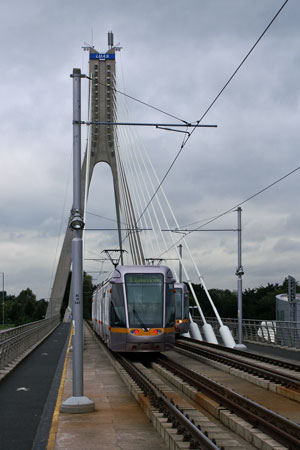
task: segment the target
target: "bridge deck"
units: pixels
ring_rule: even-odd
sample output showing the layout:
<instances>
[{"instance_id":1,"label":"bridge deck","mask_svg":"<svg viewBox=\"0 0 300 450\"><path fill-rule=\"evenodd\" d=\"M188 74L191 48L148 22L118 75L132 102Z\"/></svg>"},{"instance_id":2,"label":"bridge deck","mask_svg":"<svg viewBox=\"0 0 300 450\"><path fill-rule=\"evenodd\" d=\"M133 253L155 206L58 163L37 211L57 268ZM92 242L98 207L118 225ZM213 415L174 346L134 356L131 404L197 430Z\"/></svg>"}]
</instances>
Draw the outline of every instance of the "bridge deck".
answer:
<instances>
[{"instance_id":1,"label":"bridge deck","mask_svg":"<svg viewBox=\"0 0 300 450\"><path fill-rule=\"evenodd\" d=\"M98 345L85 325L84 376L84 394L94 401L96 409L94 413L78 414L60 413L60 402L72 395L72 353L66 353L69 324L62 324L10 374L0 384L0 449L11 450L26 450L30 447L34 450L46 450L107 449L166 449L164 442L156 432L113 367L105 353ZM249 350L268 354L283 359L299 361L299 352L282 349L248 344Z\"/></svg>"},{"instance_id":2,"label":"bridge deck","mask_svg":"<svg viewBox=\"0 0 300 450\"><path fill-rule=\"evenodd\" d=\"M85 324L84 377L84 395L90 398L95 404L95 413L73 414L59 413L59 398L49 438L48 450L61 450L104 449L109 450L122 449L127 450L167 449L162 439L157 433L132 396L105 354L98 345ZM62 402L72 395L72 353L70 352L67 358L66 374L62 379L63 390L62 397Z\"/></svg>"}]
</instances>

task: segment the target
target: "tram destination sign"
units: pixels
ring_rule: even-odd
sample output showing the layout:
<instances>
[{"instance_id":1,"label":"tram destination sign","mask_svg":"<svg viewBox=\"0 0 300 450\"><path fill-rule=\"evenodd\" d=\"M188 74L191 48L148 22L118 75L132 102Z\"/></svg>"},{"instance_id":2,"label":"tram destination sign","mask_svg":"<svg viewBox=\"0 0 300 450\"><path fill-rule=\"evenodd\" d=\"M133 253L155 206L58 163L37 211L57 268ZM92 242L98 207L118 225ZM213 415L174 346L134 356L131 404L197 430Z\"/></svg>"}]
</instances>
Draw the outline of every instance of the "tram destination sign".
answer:
<instances>
[{"instance_id":1,"label":"tram destination sign","mask_svg":"<svg viewBox=\"0 0 300 450\"><path fill-rule=\"evenodd\" d=\"M126 281L127 283L136 284L145 284L154 283L154 284L158 283L162 283L162 274L126 274Z\"/></svg>"},{"instance_id":2,"label":"tram destination sign","mask_svg":"<svg viewBox=\"0 0 300 450\"><path fill-rule=\"evenodd\" d=\"M115 60L115 54L113 53L90 53L90 60Z\"/></svg>"}]
</instances>

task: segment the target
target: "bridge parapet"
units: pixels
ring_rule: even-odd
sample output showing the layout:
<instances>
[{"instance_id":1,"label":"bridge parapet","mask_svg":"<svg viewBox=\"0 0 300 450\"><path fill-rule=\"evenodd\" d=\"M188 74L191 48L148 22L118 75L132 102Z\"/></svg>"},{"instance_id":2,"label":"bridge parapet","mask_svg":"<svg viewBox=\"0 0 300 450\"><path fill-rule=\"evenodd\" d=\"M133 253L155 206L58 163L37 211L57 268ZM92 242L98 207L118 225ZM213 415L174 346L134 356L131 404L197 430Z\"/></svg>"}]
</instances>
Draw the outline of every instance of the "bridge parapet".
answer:
<instances>
[{"instance_id":1,"label":"bridge parapet","mask_svg":"<svg viewBox=\"0 0 300 450\"><path fill-rule=\"evenodd\" d=\"M58 315L51 318L38 321L23 325L0 332L0 369L1 371L5 370L8 366L12 366L11 368L18 364L23 358L46 338L60 323L60 316Z\"/></svg>"},{"instance_id":2,"label":"bridge parapet","mask_svg":"<svg viewBox=\"0 0 300 450\"><path fill-rule=\"evenodd\" d=\"M266 345L295 349L300 350L300 322L268 320L264 320L244 319L242 322L243 341L247 342L258 343ZM223 323L228 326L234 338L237 338L238 332L238 318L222 318ZM209 317L205 319L212 327L217 337L220 337L218 322L216 318ZM202 322L199 316L193 315L193 319L201 328Z\"/></svg>"}]
</instances>

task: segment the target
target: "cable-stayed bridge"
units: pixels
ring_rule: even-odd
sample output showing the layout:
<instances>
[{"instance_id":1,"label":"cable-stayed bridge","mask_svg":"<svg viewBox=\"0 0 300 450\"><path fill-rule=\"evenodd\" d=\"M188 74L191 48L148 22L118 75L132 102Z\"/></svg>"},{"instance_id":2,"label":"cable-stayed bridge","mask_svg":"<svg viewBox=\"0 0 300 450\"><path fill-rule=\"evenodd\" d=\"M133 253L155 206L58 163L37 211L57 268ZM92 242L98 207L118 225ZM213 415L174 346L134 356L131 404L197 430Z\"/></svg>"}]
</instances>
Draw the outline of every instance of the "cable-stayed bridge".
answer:
<instances>
[{"instance_id":1,"label":"cable-stayed bridge","mask_svg":"<svg viewBox=\"0 0 300 450\"><path fill-rule=\"evenodd\" d=\"M88 125L88 138L81 170L81 206L84 218L86 213L89 189L96 164L104 162L109 165L112 173L118 237L118 249L120 253L120 263L137 265L156 264L163 262L171 268L175 277L179 282L178 262L183 273L202 320L201 332L196 324L191 324L191 332L196 337L212 343L217 343L215 333L206 320L193 287L187 267L192 267L197 275L197 282L201 283L219 324L219 331L225 345L231 347L235 347L235 342L227 326L224 326L187 242L183 235L175 235L171 230L180 228L179 224L149 155L130 125L134 124L130 118L125 96L117 89L115 53L117 48L111 45L106 53L99 53L93 48L89 47L89 79L88 121L82 123ZM56 272L46 317L59 313L64 295L72 260L72 228L68 226L66 232ZM152 123L135 123L135 125L149 126L182 132L184 137L189 136L188 128L207 125L191 124L181 120L172 124ZM183 246L185 258L183 258L179 250L179 243Z\"/></svg>"},{"instance_id":2,"label":"cable-stayed bridge","mask_svg":"<svg viewBox=\"0 0 300 450\"><path fill-rule=\"evenodd\" d=\"M15 390L15 378L11 377L0 392L2 411L1 421L6 434L5 448L44 448L57 450L68 448L118 448L121 441L128 448L174 448L199 447L201 442L204 448L263 448L265 442L268 448L299 448L299 409L297 404L300 400L299 365L284 361L284 375L280 358L292 358L299 345L298 324L280 329L280 323L259 322L250 329L249 324L244 324L244 335L247 342L270 343L270 347L260 353L268 353L268 358L257 355L259 363L249 364L250 354L220 347L217 343L216 335L220 336L227 348L236 346L233 337L237 325L229 321L230 331L214 306L192 252L183 236L174 235L172 230L182 231L149 155L129 131L131 122L126 107L117 90L115 71L115 49L112 44L107 53L100 54L90 47L89 98L88 141L81 170L80 180L82 196L80 212L76 209L74 201L69 223L74 225L78 212L84 217L86 213L89 189L96 165L103 161L111 167L116 213L118 247L110 250L119 253L121 264L146 266L164 263L171 267L177 281L181 281L183 271L200 315L189 333L206 342L179 339L176 344L177 357L156 360L149 370L149 359L137 377L137 366L142 366L142 360L130 367L129 363L120 359L113 363L120 376L117 381L110 364L112 359L102 345L98 348L95 338L85 323L85 353L86 392L95 403L95 408L81 410L83 394L72 396L76 401L74 413L93 412L87 421L81 413L72 421L69 414L68 399L63 402L74 385L75 346L69 354L71 340L66 339L71 327L65 323L59 325L59 313L72 259L72 230L68 226L53 287L51 301L46 320L9 330L3 336L0 348L0 369L4 369L20 355L12 355L11 348L22 347L24 341L30 339L28 347L35 345L51 331L58 327L19 369L18 382L22 384ZM205 318L191 282L190 267L195 271L215 314L215 318ZM167 400L177 398L180 385L185 394L182 408L171 402L170 408L162 418L161 405L164 387L157 389L155 383L167 372ZM24 394L28 398L22 407L23 419L16 438L15 426L6 413L12 404L18 406L17 397ZM145 410L145 398L149 393L157 390L159 397L147 412L147 419L141 420L142 415L129 392L124 391L124 379L135 398L142 399L140 403ZM218 429L191 404L187 404L188 395L197 403L200 398L201 410L206 409L234 432L230 435L222 428ZM45 380L53 376L58 365L48 398L46 388L42 399L38 390ZM32 401L39 397L39 413L34 412L34 419L41 414L41 421L31 419ZM222 386L209 379L216 368L224 371L221 376ZM197 371L204 375L204 387L199 388L201 375L188 367L193 358L197 360ZM226 383L245 392L235 393L229 388L223 396L219 393ZM149 417L164 440L160 441L149 424ZM212 397L204 398L202 390L211 392ZM150 124L161 127L170 127L177 124ZM184 259L178 246L179 242L184 248ZM289 340L292 351L283 348ZM172 383L178 391L169 394ZM145 373L149 383L145 387ZM186 382L178 383L178 376ZM141 395L140 385L146 389ZM54 349L57 353L55 361L53 355ZM188 385L192 378L192 390ZM0 376L8 375L1 370ZM70 376L73 363L73 378ZM230 368L223 370L226 363ZM272 348L276 342L279 348ZM210 368L209 357L213 360ZM50 428L49 419L53 418ZM279 368L273 368L278 362Z\"/></svg>"}]
</instances>

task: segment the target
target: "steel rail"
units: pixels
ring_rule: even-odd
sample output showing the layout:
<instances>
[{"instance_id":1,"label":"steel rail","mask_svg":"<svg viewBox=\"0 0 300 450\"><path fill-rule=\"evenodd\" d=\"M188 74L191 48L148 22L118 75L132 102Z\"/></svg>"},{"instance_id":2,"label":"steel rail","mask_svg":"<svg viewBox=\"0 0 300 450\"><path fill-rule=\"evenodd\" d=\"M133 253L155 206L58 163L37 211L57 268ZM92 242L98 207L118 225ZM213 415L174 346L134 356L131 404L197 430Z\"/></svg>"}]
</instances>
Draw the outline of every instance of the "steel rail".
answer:
<instances>
[{"instance_id":1,"label":"steel rail","mask_svg":"<svg viewBox=\"0 0 300 450\"><path fill-rule=\"evenodd\" d=\"M200 374L169 360L160 358L156 361L158 363L196 388L243 418L254 426L260 429L284 445L287 445L290 450L299 450L300 446L300 426L286 418L256 403L204 376Z\"/></svg>"},{"instance_id":2,"label":"steel rail","mask_svg":"<svg viewBox=\"0 0 300 450\"><path fill-rule=\"evenodd\" d=\"M300 364L294 363L293 362L276 359L265 355L260 355L256 353L251 353L247 351L238 350L233 348L229 348L222 345L205 342L194 339L181 336L180 339L181 340L199 345L200 347L204 346L205 347L212 348L226 353L230 353L235 355L239 355L246 358L264 362L280 367L295 371L300 372Z\"/></svg>"},{"instance_id":3,"label":"steel rail","mask_svg":"<svg viewBox=\"0 0 300 450\"><path fill-rule=\"evenodd\" d=\"M292 375L286 376L282 374L275 370L269 369L265 369L260 366L256 364L243 362L236 358L231 355L222 355L218 353L212 353L211 350L201 348L188 344L182 342L178 342L175 344L175 348L181 348L190 352L207 357L209 359L214 360L246 372L250 373L279 384L300 393L300 379Z\"/></svg>"},{"instance_id":4,"label":"steel rail","mask_svg":"<svg viewBox=\"0 0 300 450\"><path fill-rule=\"evenodd\" d=\"M119 353L113 352L107 348L107 350L122 366L131 377L149 398L152 404L167 417L169 422L171 422L173 427L178 429L178 433L183 434L185 441L190 441L190 448L208 450L224 450L224 447L219 447L215 444L214 440L210 440L200 429L200 427L195 425L192 420L191 420L176 406L172 400L168 400L161 390L128 360ZM98 334L94 333L95 337L105 345L104 341L102 339ZM94 332L91 321L86 321L90 329Z\"/></svg>"},{"instance_id":5,"label":"steel rail","mask_svg":"<svg viewBox=\"0 0 300 450\"><path fill-rule=\"evenodd\" d=\"M154 406L158 408L167 417L169 422L172 422L173 426L177 428L179 433L184 435L184 440L190 441L190 448L199 448L199 445L204 447L207 450L219 450L220 448L212 441L190 420L184 414L172 401L168 400L159 388L143 374L130 362L125 358L119 354L117 354L117 359L120 363L139 386L150 399Z\"/></svg>"}]
</instances>

